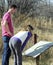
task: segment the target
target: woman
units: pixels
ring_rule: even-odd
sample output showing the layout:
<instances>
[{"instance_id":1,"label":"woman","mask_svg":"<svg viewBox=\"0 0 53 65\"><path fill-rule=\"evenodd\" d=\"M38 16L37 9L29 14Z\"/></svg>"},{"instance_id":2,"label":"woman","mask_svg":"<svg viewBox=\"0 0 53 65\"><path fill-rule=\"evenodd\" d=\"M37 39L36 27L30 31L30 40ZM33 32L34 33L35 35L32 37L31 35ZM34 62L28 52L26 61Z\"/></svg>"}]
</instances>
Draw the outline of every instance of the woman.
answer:
<instances>
[{"instance_id":1,"label":"woman","mask_svg":"<svg viewBox=\"0 0 53 65\"><path fill-rule=\"evenodd\" d=\"M10 39L9 44L11 50L13 51L15 59L15 65L22 65L22 52L28 40L32 37L32 33L33 27L31 25L27 25L26 30L27 31L21 31L19 32Z\"/></svg>"}]
</instances>

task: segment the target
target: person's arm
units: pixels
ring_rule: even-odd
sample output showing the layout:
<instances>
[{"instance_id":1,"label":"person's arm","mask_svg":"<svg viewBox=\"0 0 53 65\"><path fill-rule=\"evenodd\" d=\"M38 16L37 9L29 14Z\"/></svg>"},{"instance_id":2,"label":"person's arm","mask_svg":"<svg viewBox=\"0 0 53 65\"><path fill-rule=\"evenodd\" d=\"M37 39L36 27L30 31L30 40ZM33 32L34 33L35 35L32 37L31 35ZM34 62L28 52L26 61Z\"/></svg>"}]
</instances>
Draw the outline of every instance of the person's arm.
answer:
<instances>
[{"instance_id":1,"label":"person's arm","mask_svg":"<svg viewBox=\"0 0 53 65\"><path fill-rule=\"evenodd\" d=\"M21 47L21 51L23 51L23 50L26 45L26 44L31 37L32 37L32 33L29 32L27 37L22 46Z\"/></svg>"},{"instance_id":2,"label":"person's arm","mask_svg":"<svg viewBox=\"0 0 53 65\"><path fill-rule=\"evenodd\" d=\"M8 33L8 34L12 36L12 34L9 29L8 25L7 20L4 20L4 24L3 22L2 25L5 26L6 30Z\"/></svg>"}]
</instances>

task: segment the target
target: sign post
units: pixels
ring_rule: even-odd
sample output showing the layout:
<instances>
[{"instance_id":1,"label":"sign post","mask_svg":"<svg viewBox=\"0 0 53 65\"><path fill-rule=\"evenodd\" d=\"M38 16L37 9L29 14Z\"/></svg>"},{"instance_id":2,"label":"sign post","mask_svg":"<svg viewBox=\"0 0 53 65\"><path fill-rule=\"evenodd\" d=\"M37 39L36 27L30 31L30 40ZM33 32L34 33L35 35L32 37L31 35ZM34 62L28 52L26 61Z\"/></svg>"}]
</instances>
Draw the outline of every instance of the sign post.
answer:
<instances>
[{"instance_id":1,"label":"sign post","mask_svg":"<svg viewBox=\"0 0 53 65\"><path fill-rule=\"evenodd\" d=\"M34 44L38 43L37 42L37 34L34 34ZM36 57L36 65L39 65L39 61L40 57L41 56Z\"/></svg>"}]
</instances>

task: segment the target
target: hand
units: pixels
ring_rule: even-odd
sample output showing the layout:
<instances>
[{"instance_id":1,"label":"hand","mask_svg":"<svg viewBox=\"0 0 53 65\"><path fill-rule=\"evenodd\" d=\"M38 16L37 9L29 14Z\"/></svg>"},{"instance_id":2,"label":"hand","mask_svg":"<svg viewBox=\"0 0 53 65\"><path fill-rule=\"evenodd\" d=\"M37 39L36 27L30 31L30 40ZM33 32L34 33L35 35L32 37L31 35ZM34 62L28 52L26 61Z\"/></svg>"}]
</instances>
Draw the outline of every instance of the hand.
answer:
<instances>
[{"instance_id":1,"label":"hand","mask_svg":"<svg viewBox=\"0 0 53 65\"><path fill-rule=\"evenodd\" d=\"M12 33L10 32L7 33L11 36L12 36Z\"/></svg>"}]
</instances>

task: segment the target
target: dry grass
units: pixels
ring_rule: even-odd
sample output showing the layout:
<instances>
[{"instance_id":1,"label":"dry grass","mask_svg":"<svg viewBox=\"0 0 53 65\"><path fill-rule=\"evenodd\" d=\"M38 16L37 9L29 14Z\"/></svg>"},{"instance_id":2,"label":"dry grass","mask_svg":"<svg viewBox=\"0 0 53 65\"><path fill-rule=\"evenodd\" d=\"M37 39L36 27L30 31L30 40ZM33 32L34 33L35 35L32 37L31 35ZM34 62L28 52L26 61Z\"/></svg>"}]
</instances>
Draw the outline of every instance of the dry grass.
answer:
<instances>
[{"instance_id":1,"label":"dry grass","mask_svg":"<svg viewBox=\"0 0 53 65\"><path fill-rule=\"evenodd\" d=\"M22 64L25 65L36 65L36 61L35 63L36 60L29 58L25 58L27 59L23 60ZM14 59L10 58L9 65L14 65ZM1 62L2 62L0 58L0 64L1 65L3 64ZM33 60L34 60L34 61L33 62Z\"/></svg>"},{"instance_id":2,"label":"dry grass","mask_svg":"<svg viewBox=\"0 0 53 65\"><path fill-rule=\"evenodd\" d=\"M1 61L2 62L0 58L0 65L1 65Z\"/></svg>"}]
</instances>

